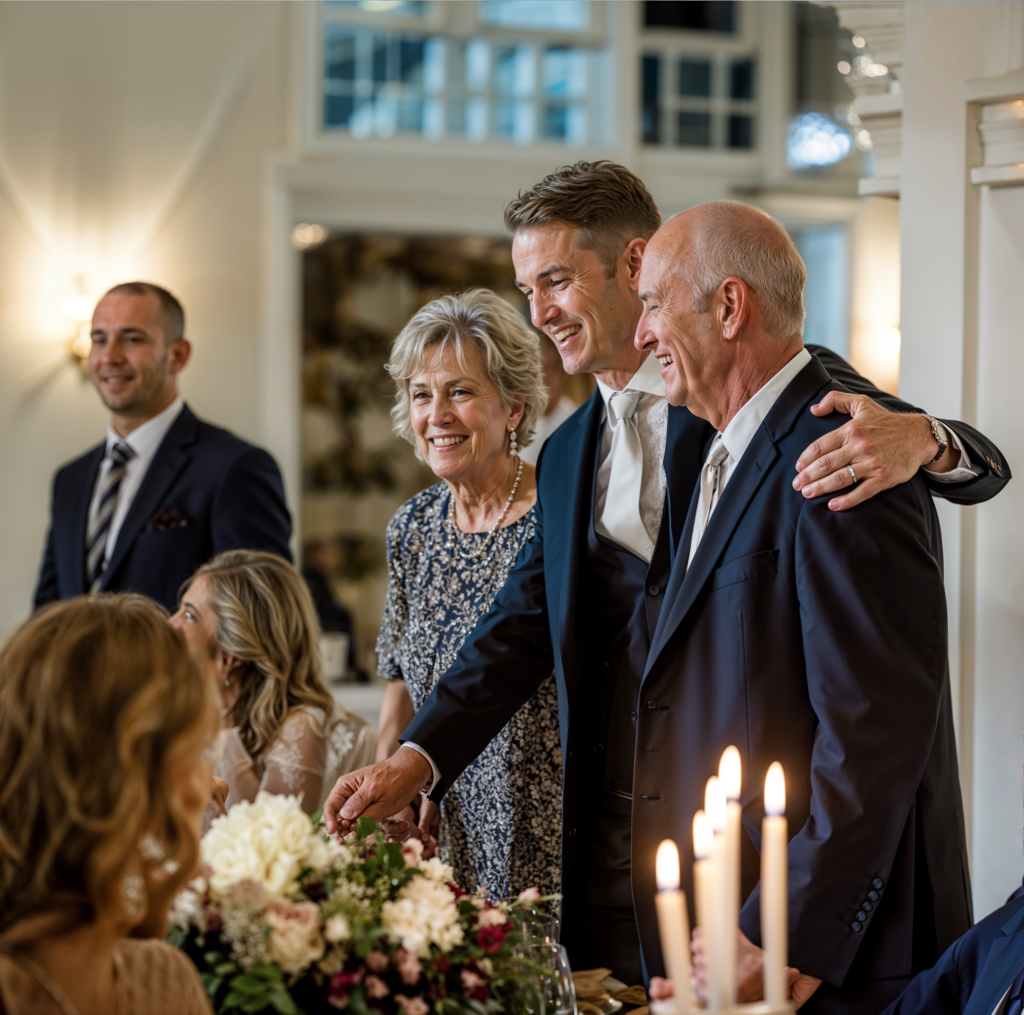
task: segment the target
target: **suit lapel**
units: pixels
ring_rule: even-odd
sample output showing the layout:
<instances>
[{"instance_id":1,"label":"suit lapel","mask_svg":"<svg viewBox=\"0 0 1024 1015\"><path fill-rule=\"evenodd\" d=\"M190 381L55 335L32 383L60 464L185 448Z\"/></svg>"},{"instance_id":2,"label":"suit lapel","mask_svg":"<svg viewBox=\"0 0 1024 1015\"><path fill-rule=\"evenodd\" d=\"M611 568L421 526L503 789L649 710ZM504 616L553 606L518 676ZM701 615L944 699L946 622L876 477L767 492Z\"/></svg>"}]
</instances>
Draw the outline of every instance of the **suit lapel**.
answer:
<instances>
[{"instance_id":1,"label":"suit lapel","mask_svg":"<svg viewBox=\"0 0 1024 1015\"><path fill-rule=\"evenodd\" d=\"M665 601L671 604L668 610L663 612L658 625L647 664L648 671L668 639L682 621L705 583L740 519L778 454L775 444L762 426L746 450L714 511L691 564L687 568L687 558L695 520L696 504L699 498L699 487L694 490L686 523L678 546Z\"/></svg>"},{"instance_id":2,"label":"suit lapel","mask_svg":"<svg viewBox=\"0 0 1024 1015\"><path fill-rule=\"evenodd\" d=\"M88 528L88 515L99 469L104 458L106 446L105 442L89 452L77 465L78 476L72 486L70 499L64 512L67 516L65 524L55 528L66 533L66 543L61 554L69 561L76 584L76 595L86 592L85 555L85 544Z\"/></svg>"},{"instance_id":3,"label":"suit lapel","mask_svg":"<svg viewBox=\"0 0 1024 1015\"><path fill-rule=\"evenodd\" d=\"M579 557L582 527L588 520L583 517L590 502L589 491L592 484L596 441L603 403L599 391L595 389L586 411L580 417L576 431L570 437L567 449L567 468L575 470L570 475L569 494L565 502L566 511L564 532L567 544L564 550L564 563L558 608L560 648L564 673L568 684L571 673L575 673L575 649L576 645L575 616L579 566Z\"/></svg>"},{"instance_id":4,"label":"suit lapel","mask_svg":"<svg viewBox=\"0 0 1024 1015\"><path fill-rule=\"evenodd\" d=\"M670 527L670 553L673 560L678 549L691 500L691 496L700 475L707 443L714 432L709 423L691 414L687 408L669 406L664 463L666 478L668 520Z\"/></svg>"},{"instance_id":5,"label":"suit lapel","mask_svg":"<svg viewBox=\"0 0 1024 1015\"><path fill-rule=\"evenodd\" d=\"M830 379L819 361L813 357L781 394L744 453L713 514L691 564L686 566L700 486L695 486L674 562L663 609L648 658L645 676L674 632L682 622L710 575L744 513L779 455L777 443L791 431L808 402Z\"/></svg>"},{"instance_id":6,"label":"suit lapel","mask_svg":"<svg viewBox=\"0 0 1024 1015\"><path fill-rule=\"evenodd\" d=\"M1024 963L1024 930L1011 934L999 937L993 941L984 965L977 978L967 1006L964 1010L964 1015L990 1015L1011 984Z\"/></svg>"},{"instance_id":7,"label":"suit lapel","mask_svg":"<svg viewBox=\"0 0 1024 1015\"><path fill-rule=\"evenodd\" d=\"M101 587L105 590L148 520L155 512L176 478L191 459L187 448L195 442L198 434L198 421L186 405L163 440L146 473L119 532Z\"/></svg>"}]
</instances>

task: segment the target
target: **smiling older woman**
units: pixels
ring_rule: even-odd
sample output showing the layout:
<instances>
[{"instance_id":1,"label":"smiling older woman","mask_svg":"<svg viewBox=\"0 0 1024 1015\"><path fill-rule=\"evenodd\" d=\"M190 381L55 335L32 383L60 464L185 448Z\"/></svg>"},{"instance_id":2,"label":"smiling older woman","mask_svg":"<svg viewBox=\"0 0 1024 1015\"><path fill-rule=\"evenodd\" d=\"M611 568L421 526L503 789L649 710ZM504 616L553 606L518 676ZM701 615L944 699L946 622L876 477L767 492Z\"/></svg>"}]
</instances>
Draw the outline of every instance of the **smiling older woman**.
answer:
<instances>
[{"instance_id":1,"label":"smiling older woman","mask_svg":"<svg viewBox=\"0 0 1024 1015\"><path fill-rule=\"evenodd\" d=\"M538 338L511 305L485 289L436 299L418 312L396 339L387 368L399 388L392 414L396 431L408 440L441 481L409 500L392 517L387 532L389 575L386 605L377 645L378 670L389 683L381 713L378 761L396 751L402 731L457 654L469 631L490 607L536 524L535 469L518 457L518 448L529 444L546 403ZM561 770L557 701L551 677L448 790L439 810L424 800L419 817L420 834L429 841L436 833L442 858L454 867L456 884L482 886L493 900L535 885L547 893L559 885ZM411 808L398 817L415 823Z\"/></svg>"}]
</instances>

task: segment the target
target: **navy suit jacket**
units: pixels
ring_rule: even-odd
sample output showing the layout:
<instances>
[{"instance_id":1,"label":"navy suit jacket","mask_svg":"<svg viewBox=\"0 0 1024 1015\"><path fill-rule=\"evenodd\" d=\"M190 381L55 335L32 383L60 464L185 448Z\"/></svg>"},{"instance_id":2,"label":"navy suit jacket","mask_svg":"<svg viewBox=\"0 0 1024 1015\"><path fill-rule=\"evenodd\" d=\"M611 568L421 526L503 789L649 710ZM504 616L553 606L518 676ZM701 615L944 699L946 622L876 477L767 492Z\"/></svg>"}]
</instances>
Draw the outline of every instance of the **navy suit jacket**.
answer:
<instances>
[{"instance_id":1,"label":"navy suit jacket","mask_svg":"<svg viewBox=\"0 0 1024 1015\"><path fill-rule=\"evenodd\" d=\"M950 946L933 968L918 975L894 1003L887 1008L882 1015L990 1015L1024 964L1024 897L1011 902L992 913Z\"/></svg>"},{"instance_id":2,"label":"navy suit jacket","mask_svg":"<svg viewBox=\"0 0 1024 1015\"><path fill-rule=\"evenodd\" d=\"M581 556L587 553L584 505L589 505L602 413L601 395L597 392L547 440L537 468L537 528L493 605L468 636L455 663L441 679L402 736L426 749L439 768L441 779L433 794L438 799L555 669L564 767L562 876L567 908L572 904L591 816L594 783L602 776L594 751L606 732L595 726L589 702L596 679L583 670L591 620L576 607ZM706 739L704 712L654 711L663 704L645 688L638 713L646 720L692 722L682 736L691 737L701 760L696 765L669 751L647 755L638 735L635 772L663 771L669 781L659 779L660 819L641 797L648 792L638 778L634 781L634 874L642 880L634 892L649 973L662 970L653 906L653 861L658 839L653 829L666 827L667 812L675 813L671 834L681 846L692 845L689 821L702 802L696 799L725 745L748 745L747 730L729 731L730 739ZM670 408L665 458L669 521L677 544L713 429L683 408ZM972 482L944 487L935 483L935 491L967 503L992 497L1010 475L1005 462L991 443L958 423L951 423L976 462L991 458L1003 475L988 472ZM804 442L785 464L787 498L805 501L788 486L796 457L815 437L838 426L842 419L820 420L810 414L807 400L795 414L790 444ZM652 681L681 684L682 666L670 664L671 652L659 651ZM834 372L847 375L865 394L877 392L837 356L813 348ZM802 714L793 731L804 737L811 721L807 691L802 692ZM841 936L850 935L849 924L835 913L835 899L823 920L836 922ZM957 917L942 947L969 926ZM919 477L911 484L914 499L924 495L926 480ZM939 565L934 561L926 565L933 593ZM748 788L754 789L749 747L745 750ZM746 712L755 731L762 724L751 703ZM907 404L885 395L889 407L911 411ZM901 832L909 816L906 810L898 820ZM868 880L884 867L872 863ZM827 512L824 498L811 502ZM842 914L854 900L841 899ZM736 701L723 702L728 714ZM738 640L734 618L731 639Z\"/></svg>"},{"instance_id":3,"label":"navy suit jacket","mask_svg":"<svg viewBox=\"0 0 1024 1015\"><path fill-rule=\"evenodd\" d=\"M202 563L223 550L246 548L270 551L290 561L291 522L279 469L270 454L217 427L198 419L186 405L170 428L149 466L120 530L100 589L104 591L134 591L149 596L173 612L180 587ZM85 544L89 506L105 449L105 442L59 470L53 484L50 526L34 600L35 607L86 593ZM159 512L172 520L170 526L154 518Z\"/></svg>"}]
</instances>

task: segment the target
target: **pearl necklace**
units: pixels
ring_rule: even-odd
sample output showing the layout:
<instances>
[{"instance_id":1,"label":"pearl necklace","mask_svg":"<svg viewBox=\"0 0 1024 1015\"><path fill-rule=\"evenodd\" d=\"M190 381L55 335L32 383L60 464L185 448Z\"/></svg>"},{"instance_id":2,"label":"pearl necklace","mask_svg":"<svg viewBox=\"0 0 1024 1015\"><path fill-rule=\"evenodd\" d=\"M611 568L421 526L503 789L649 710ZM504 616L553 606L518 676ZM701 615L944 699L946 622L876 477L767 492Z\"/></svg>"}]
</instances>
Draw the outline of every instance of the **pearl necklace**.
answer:
<instances>
[{"instance_id":1,"label":"pearl necklace","mask_svg":"<svg viewBox=\"0 0 1024 1015\"><path fill-rule=\"evenodd\" d=\"M452 539L450 543L464 559L478 559L484 555L509 512L514 501L521 479L523 468L522 458L518 458L516 477L510 494L500 515L495 524L489 531L486 539L483 544L475 553L465 553L459 545L458 531L455 519L455 505L454 496L450 494L447 518L447 524L450 530Z\"/></svg>"}]
</instances>

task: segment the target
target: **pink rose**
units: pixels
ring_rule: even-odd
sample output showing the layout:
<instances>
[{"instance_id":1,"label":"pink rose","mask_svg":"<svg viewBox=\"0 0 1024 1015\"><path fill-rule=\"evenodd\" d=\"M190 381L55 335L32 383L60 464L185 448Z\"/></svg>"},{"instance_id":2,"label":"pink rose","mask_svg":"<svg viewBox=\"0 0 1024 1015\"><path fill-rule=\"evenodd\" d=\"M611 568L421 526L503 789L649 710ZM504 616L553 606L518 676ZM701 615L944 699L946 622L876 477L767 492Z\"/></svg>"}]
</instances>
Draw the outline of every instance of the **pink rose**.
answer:
<instances>
[{"instance_id":1,"label":"pink rose","mask_svg":"<svg viewBox=\"0 0 1024 1015\"><path fill-rule=\"evenodd\" d=\"M487 981L475 972L469 969L465 969L459 974L464 986L464 996L480 1001L485 1001L487 998Z\"/></svg>"},{"instance_id":2,"label":"pink rose","mask_svg":"<svg viewBox=\"0 0 1024 1015\"><path fill-rule=\"evenodd\" d=\"M389 964L388 956L378 951L371 951L366 957L365 962L372 972L377 973L381 973L385 971Z\"/></svg>"},{"instance_id":3,"label":"pink rose","mask_svg":"<svg viewBox=\"0 0 1024 1015\"><path fill-rule=\"evenodd\" d=\"M287 974L298 974L323 955L324 951L319 908L311 902L294 903L284 899L276 899L269 903L263 913L263 919L270 928L269 942L271 957Z\"/></svg>"},{"instance_id":4,"label":"pink rose","mask_svg":"<svg viewBox=\"0 0 1024 1015\"><path fill-rule=\"evenodd\" d=\"M367 996L372 999L377 1000L385 997L390 994L390 990L383 980L374 975L370 975L365 978L364 986Z\"/></svg>"},{"instance_id":5,"label":"pink rose","mask_svg":"<svg viewBox=\"0 0 1024 1015\"><path fill-rule=\"evenodd\" d=\"M418 957L412 952L400 948L395 954L394 958L399 970L403 983L414 986L419 980L422 974L422 965Z\"/></svg>"},{"instance_id":6,"label":"pink rose","mask_svg":"<svg viewBox=\"0 0 1024 1015\"><path fill-rule=\"evenodd\" d=\"M395 998L405 1015L427 1015L430 1010L429 1006L423 998L419 997L407 997L401 994L396 994Z\"/></svg>"},{"instance_id":7,"label":"pink rose","mask_svg":"<svg viewBox=\"0 0 1024 1015\"><path fill-rule=\"evenodd\" d=\"M523 901L536 901L541 899L541 894L536 887L530 887L519 893L518 898Z\"/></svg>"}]
</instances>

